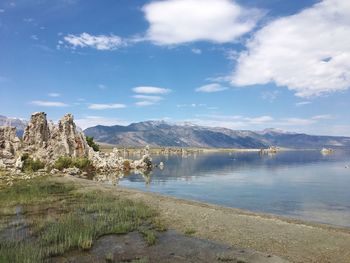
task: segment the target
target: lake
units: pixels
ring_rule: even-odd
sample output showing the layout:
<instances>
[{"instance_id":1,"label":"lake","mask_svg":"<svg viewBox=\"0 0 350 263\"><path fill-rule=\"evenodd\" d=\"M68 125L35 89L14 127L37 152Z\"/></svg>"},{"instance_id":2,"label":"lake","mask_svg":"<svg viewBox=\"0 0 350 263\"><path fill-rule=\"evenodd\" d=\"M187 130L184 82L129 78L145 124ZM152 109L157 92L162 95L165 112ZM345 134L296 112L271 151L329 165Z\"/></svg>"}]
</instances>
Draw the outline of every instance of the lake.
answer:
<instances>
[{"instance_id":1,"label":"lake","mask_svg":"<svg viewBox=\"0 0 350 263\"><path fill-rule=\"evenodd\" d=\"M119 185L140 190L159 193L186 199L201 201L258 212L262 212L299 219L350 227L350 167L350 150L337 150L334 154L322 155L320 151L288 151L270 155L253 152L229 153L204 153L195 155L183 156L177 155L152 157L155 163L164 162L165 166L163 170L156 169L148 176L137 174L132 174L119 180Z\"/></svg>"}]
</instances>

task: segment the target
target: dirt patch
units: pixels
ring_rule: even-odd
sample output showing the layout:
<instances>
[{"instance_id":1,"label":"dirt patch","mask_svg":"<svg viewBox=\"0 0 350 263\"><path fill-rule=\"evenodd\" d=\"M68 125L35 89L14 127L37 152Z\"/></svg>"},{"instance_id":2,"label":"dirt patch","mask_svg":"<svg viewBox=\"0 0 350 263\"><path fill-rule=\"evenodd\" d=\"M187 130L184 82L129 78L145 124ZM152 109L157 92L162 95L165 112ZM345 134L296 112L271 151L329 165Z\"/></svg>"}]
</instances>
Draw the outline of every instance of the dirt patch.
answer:
<instances>
[{"instance_id":1,"label":"dirt patch","mask_svg":"<svg viewBox=\"0 0 350 263\"><path fill-rule=\"evenodd\" d=\"M158 234L158 242L152 246L147 245L139 233L134 232L124 235L111 235L105 236L99 239L90 251L83 253L79 251L72 252L60 257L54 258L52 262L61 263L65 262L76 263L108 262L147 262L196 263L205 262L212 263L216 262L249 263L281 263L288 262L276 257L255 252L251 250L234 249L228 246L209 241L183 235L179 234L174 231L168 231Z\"/></svg>"}]
</instances>

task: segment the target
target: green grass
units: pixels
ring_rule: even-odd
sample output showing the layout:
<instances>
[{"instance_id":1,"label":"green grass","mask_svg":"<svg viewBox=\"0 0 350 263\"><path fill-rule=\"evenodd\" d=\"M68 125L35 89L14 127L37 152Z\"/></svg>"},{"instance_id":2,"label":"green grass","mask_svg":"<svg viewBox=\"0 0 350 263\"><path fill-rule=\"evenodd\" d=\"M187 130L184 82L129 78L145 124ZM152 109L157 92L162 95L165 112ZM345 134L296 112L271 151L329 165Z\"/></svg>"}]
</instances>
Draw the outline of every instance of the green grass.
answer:
<instances>
[{"instance_id":1,"label":"green grass","mask_svg":"<svg viewBox=\"0 0 350 263\"><path fill-rule=\"evenodd\" d=\"M72 191L74 187L70 185L61 184L54 182L48 181L47 178L40 178L40 179L21 181L16 182L13 186L1 189L0 194L0 211L7 208L15 205L19 205L36 204L48 202L58 199L58 195L65 195Z\"/></svg>"},{"instance_id":2,"label":"green grass","mask_svg":"<svg viewBox=\"0 0 350 263\"><path fill-rule=\"evenodd\" d=\"M157 213L142 203L114 197L102 192L92 191L84 193L77 192L74 186L55 182L45 178L15 183L13 186L0 191L0 232L12 223L8 211L15 211L15 207L19 205L23 206L24 215L31 237L23 240L0 239L0 262L42 262L48 260L51 256L60 255L67 251L74 249L87 250L91 248L95 240L104 234L122 234L141 229L142 234L149 245L154 244L156 239L155 234L149 230L143 230ZM56 213L50 214L33 215L32 208L39 206L43 208L51 207Z\"/></svg>"},{"instance_id":3,"label":"green grass","mask_svg":"<svg viewBox=\"0 0 350 263\"><path fill-rule=\"evenodd\" d=\"M184 232L184 234L190 236L195 234L196 232L197 231L191 228L187 228Z\"/></svg>"},{"instance_id":4,"label":"green grass","mask_svg":"<svg viewBox=\"0 0 350 263\"><path fill-rule=\"evenodd\" d=\"M142 235L144 239L148 245L148 246L152 246L152 245L156 244L157 240L157 237L154 231L148 229L140 228L139 231Z\"/></svg>"}]
</instances>

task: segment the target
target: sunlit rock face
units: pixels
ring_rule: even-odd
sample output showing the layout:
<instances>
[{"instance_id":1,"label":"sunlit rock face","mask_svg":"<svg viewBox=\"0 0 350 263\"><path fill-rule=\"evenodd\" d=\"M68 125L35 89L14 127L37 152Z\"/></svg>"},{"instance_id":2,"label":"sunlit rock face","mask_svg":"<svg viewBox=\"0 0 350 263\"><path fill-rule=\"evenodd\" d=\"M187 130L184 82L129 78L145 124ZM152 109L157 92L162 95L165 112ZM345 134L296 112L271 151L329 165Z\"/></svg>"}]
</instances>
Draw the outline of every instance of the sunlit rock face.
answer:
<instances>
[{"instance_id":1,"label":"sunlit rock face","mask_svg":"<svg viewBox=\"0 0 350 263\"><path fill-rule=\"evenodd\" d=\"M32 115L30 121L24 132L23 138L23 142L24 146L34 146L38 148L45 148L47 145L50 138L50 132L49 127L47 121L46 114L43 112L38 112L33 114Z\"/></svg>"},{"instance_id":2,"label":"sunlit rock face","mask_svg":"<svg viewBox=\"0 0 350 263\"><path fill-rule=\"evenodd\" d=\"M89 152L89 147L82 132L78 131L78 130L74 122L73 114L67 114L59 121L57 126L53 125L51 131L51 147L53 152L53 156L55 159L60 156L66 155L72 157L87 157Z\"/></svg>"},{"instance_id":3,"label":"sunlit rock face","mask_svg":"<svg viewBox=\"0 0 350 263\"><path fill-rule=\"evenodd\" d=\"M16 135L16 128L14 127L0 127L0 168L11 167L15 166L17 153L20 147L20 141L18 137Z\"/></svg>"},{"instance_id":4,"label":"sunlit rock face","mask_svg":"<svg viewBox=\"0 0 350 263\"><path fill-rule=\"evenodd\" d=\"M46 115L44 112L33 113L27 127L25 130L23 138L23 151L31 155L36 158L49 163L54 161L61 156L78 157L87 157L89 150L85 137L80 131L78 131L74 122L73 115L67 114L59 121L57 125L53 124L52 122L48 123Z\"/></svg>"}]
</instances>

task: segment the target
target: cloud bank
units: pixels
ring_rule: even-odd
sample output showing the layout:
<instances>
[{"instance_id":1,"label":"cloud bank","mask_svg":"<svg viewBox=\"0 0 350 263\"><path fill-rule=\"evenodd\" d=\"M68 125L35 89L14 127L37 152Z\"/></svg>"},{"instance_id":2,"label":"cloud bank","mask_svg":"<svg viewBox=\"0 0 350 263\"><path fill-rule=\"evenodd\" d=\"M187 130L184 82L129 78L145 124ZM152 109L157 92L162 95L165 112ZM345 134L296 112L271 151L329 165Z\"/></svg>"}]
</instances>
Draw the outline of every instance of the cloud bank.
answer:
<instances>
[{"instance_id":1,"label":"cloud bank","mask_svg":"<svg viewBox=\"0 0 350 263\"><path fill-rule=\"evenodd\" d=\"M247 50L239 55L236 68L232 78L232 84L236 86L244 86L260 84L274 83L278 86L286 87L300 97L311 97L333 92L347 90L350 86L350 2L342 0L325 0L292 16L280 18L268 24L256 33L247 43Z\"/></svg>"}]
</instances>

